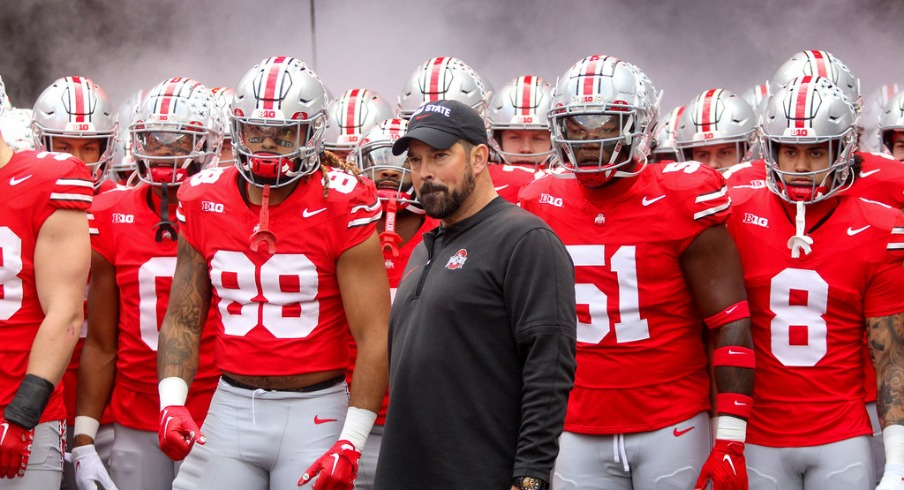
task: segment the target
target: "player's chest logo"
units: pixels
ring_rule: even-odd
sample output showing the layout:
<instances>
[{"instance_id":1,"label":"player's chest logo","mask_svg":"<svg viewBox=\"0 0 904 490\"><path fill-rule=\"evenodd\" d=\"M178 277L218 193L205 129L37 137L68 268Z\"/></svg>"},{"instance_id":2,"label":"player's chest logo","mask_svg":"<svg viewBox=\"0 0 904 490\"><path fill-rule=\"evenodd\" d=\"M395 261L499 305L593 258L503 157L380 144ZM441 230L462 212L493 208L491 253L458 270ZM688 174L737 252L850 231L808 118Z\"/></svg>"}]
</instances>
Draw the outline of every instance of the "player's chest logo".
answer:
<instances>
[{"instance_id":1,"label":"player's chest logo","mask_svg":"<svg viewBox=\"0 0 904 490\"><path fill-rule=\"evenodd\" d=\"M201 210L204 212L223 213L225 212L225 208L224 204L215 202L207 201L201 201Z\"/></svg>"},{"instance_id":2,"label":"player's chest logo","mask_svg":"<svg viewBox=\"0 0 904 490\"><path fill-rule=\"evenodd\" d=\"M769 227L768 223L768 219L763 217L758 216L752 213L744 213L743 223L750 224L762 227L767 228Z\"/></svg>"},{"instance_id":3,"label":"player's chest logo","mask_svg":"<svg viewBox=\"0 0 904 490\"><path fill-rule=\"evenodd\" d=\"M604 225L606 222L606 218L604 214L600 213L599 213L595 216L594 221L593 221L595 225Z\"/></svg>"},{"instance_id":4,"label":"player's chest logo","mask_svg":"<svg viewBox=\"0 0 904 490\"><path fill-rule=\"evenodd\" d=\"M461 249L451 256L445 266L448 270L457 270L463 268L464 265L467 259L467 249Z\"/></svg>"},{"instance_id":5,"label":"player's chest logo","mask_svg":"<svg viewBox=\"0 0 904 490\"><path fill-rule=\"evenodd\" d=\"M135 222L135 218L133 214L116 213L112 213L112 223L125 224L132 224Z\"/></svg>"}]
</instances>

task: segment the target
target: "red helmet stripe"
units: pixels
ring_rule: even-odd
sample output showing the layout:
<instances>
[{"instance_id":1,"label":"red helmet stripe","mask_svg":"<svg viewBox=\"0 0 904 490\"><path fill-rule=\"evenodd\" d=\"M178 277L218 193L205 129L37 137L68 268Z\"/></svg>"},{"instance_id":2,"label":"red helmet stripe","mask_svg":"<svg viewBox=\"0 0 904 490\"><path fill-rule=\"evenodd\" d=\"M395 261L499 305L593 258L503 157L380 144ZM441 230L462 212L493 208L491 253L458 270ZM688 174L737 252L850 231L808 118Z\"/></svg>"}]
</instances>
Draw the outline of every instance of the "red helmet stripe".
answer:
<instances>
[{"instance_id":1,"label":"red helmet stripe","mask_svg":"<svg viewBox=\"0 0 904 490\"><path fill-rule=\"evenodd\" d=\"M340 110L344 108L346 116L346 122L344 126L340 126L340 134L352 134L358 125L357 122L358 116L360 112L361 92L359 89L352 89L343 94Z\"/></svg>"},{"instance_id":2,"label":"red helmet stripe","mask_svg":"<svg viewBox=\"0 0 904 490\"><path fill-rule=\"evenodd\" d=\"M801 79L797 85L798 89L798 93L796 94L795 113L795 128L802 128L806 127L806 123L809 119L807 117L810 98L810 83L813 77L809 76L806 76Z\"/></svg>"},{"instance_id":3,"label":"red helmet stripe","mask_svg":"<svg viewBox=\"0 0 904 490\"><path fill-rule=\"evenodd\" d=\"M809 51L809 53L812 57L816 70L815 76L824 77L824 78L828 77L828 65L829 61L825 52L813 50L815 51Z\"/></svg>"},{"instance_id":4,"label":"red helmet stripe","mask_svg":"<svg viewBox=\"0 0 904 490\"><path fill-rule=\"evenodd\" d=\"M605 62L605 57L601 57L598 55L594 55L588 58L586 68L584 72L585 77L583 82L582 93L577 95L585 95L592 94L594 89L593 84L595 80L595 77L598 73L598 66L601 59Z\"/></svg>"},{"instance_id":5,"label":"red helmet stripe","mask_svg":"<svg viewBox=\"0 0 904 490\"><path fill-rule=\"evenodd\" d=\"M525 76L520 78L519 82L521 83L520 89L522 94L521 109L521 115L530 115L532 107L534 106L534 98L536 86L534 77L530 76Z\"/></svg>"},{"instance_id":6,"label":"red helmet stripe","mask_svg":"<svg viewBox=\"0 0 904 490\"><path fill-rule=\"evenodd\" d=\"M718 89L712 89L706 92L702 100L702 103L700 111L701 131L708 132L713 130L712 125L716 123L714 121L715 119L713 114L717 104L713 101L718 99L718 95L721 91Z\"/></svg>"},{"instance_id":7,"label":"red helmet stripe","mask_svg":"<svg viewBox=\"0 0 904 490\"><path fill-rule=\"evenodd\" d=\"M431 63L428 63L428 67L429 72L428 77L428 100L432 102L439 100L439 87L441 80L444 76L447 62L447 58L443 57L438 57L433 59Z\"/></svg>"},{"instance_id":8,"label":"red helmet stripe","mask_svg":"<svg viewBox=\"0 0 904 490\"><path fill-rule=\"evenodd\" d=\"M277 90L277 86L281 80L284 67L283 65L286 59L284 56L281 56L270 59L273 60L269 63L268 72L265 78L265 84L263 92L263 109L274 109L274 100Z\"/></svg>"},{"instance_id":9,"label":"red helmet stripe","mask_svg":"<svg viewBox=\"0 0 904 490\"><path fill-rule=\"evenodd\" d=\"M71 76L66 81L68 86L70 109L70 114L74 116L74 120L69 122L85 122L86 104L86 86L81 77L77 76Z\"/></svg>"}]
</instances>

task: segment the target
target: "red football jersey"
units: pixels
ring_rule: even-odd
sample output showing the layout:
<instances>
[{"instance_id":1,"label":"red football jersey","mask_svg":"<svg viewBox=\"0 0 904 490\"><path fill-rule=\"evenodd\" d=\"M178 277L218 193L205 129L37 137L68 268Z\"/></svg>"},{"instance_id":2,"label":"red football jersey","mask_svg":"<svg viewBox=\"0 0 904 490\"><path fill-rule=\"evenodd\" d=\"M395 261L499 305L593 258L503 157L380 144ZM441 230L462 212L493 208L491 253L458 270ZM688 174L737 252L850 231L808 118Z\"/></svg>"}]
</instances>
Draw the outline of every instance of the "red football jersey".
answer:
<instances>
[{"instance_id":1,"label":"red football jersey","mask_svg":"<svg viewBox=\"0 0 904 490\"><path fill-rule=\"evenodd\" d=\"M92 210L92 248L116 268L116 284L119 291L119 314L117 356L117 374L111 404L114 420L122 425L139 430L156 431L159 412L157 365L158 334L168 305L172 280L176 265L177 242L171 239L155 242L156 226L161 220L158 214L160 200L146 184L134 188L110 191L96 197ZM211 318L208 314L208 322L203 330L198 371L190 388L187 406L198 423L203 421L219 377L213 358L214 331ZM170 209L170 216L175 220L175 202Z\"/></svg>"},{"instance_id":2,"label":"red football jersey","mask_svg":"<svg viewBox=\"0 0 904 490\"><path fill-rule=\"evenodd\" d=\"M547 175L521 191L521 206L545 220L565 243L576 266L576 291L578 324L577 367L575 385L569 400L565 429L574 433L609 434L651 431L682 421L710 407L707 359L702 338L703 321L685 280L679 258L692 241L706 229L725 222L731 210L722 175L696 162L678 162L649 166L635 178L623 178L598 190L588 190L569 176Z\"/></svg>"},{"instance_id":3,"label":"red football jersey","mask_svg":"<svg viewBox=\"0 0 904 490\"><path fill-rule=\"evenodd\" d=\"M375 224L383 212L373 183L336 170L329 170L329 191L325 192L321 171L302 181L284 202L269 207L269 229L277 236L276 253L271 254L263 242L256 253L250 249L252 235L259 227L260 207L246 202L238 188L246 184L234 167L205 170L180 187L179 219L183 221L181 235L208 261L213 289L213 316L217 331L216 358L221 371L243 375L282 376L347 368L348 362L348 328L336 275L336 262L344 251L363 242L375 232Z\"/></svg>"},{"instance_id":4,"label":"red football jersey","mask_svg":"<svg viewBox=\"0 0 904 490\"><path fill-rule=\"evenodd\" d=\"M814 240L811 253L794 260L788 247L788 239L796 232L792 219L797 212L788 205L787 216L784 202L767 189L731 189L734 210L728 226L741 253L750 305L757 366L753 410L747 429L747 442L774 447L794 447L819 445L872 433L864 406L862 349L866 318L884 316L904 311L904 294L899 287L904 281L904 215L896 209L843 194L838 199L814 205L825 208L837 202L837 207L831 216L808 234ZM814 216L807 221L810 228L820 221Z\"/></svg>"},{"instance_id":5,"label":"red football jersey","mask_svg":"<svg viewBox=\"0 0 904 490\"><path fill-rule=\"evenodd\" d=\"M489 173L495 189L498 194L510 202L517 203L519 191L536 179L538 174L542 176L544 171L535 169L535 165L488 164Z\"/></svg>"},{"instance_id":6,"label":"red football jersey","mask_svg":"<svg viewBox=\"0 0 904 490\"><path fill-rule=\"evenodd\" d=\"M904 165L887 155L864 152L859 152L862 159L861 170L857 175L852 186L843 192L847 195L861 197L897 208L904 208ZM753 162L745 162L734 166L724 175L732 192L741 189L757 189L766 187L766 176L765 161L761 159ZM864 385L866 402L875 402L877 394L875 370L871 362L864 362ZM868 348L864 339L863 354L865 360L869 360Z\"/></svg>"},{"instance_id":7,"label":"red football jersey","mask_svg":"<svg viewBox=\"0 0 904 490\"><path fill-rule=\"evenodd\" d=\"M26 372L29 354L38 329L45 317L38 297L35 282L34 255L37 236L46 219L57 209L66 209L87 211L92 202L93 184L86 166L68 154L44 152L23 151L14 154L9 162L0 169L0 224L0 328L5 333L0 352L3 358L3 368L0 372L0 410L10 402ZM54 392L40 420L64 420L66 416L61 382Z\"/></svg>"}]
</instances>

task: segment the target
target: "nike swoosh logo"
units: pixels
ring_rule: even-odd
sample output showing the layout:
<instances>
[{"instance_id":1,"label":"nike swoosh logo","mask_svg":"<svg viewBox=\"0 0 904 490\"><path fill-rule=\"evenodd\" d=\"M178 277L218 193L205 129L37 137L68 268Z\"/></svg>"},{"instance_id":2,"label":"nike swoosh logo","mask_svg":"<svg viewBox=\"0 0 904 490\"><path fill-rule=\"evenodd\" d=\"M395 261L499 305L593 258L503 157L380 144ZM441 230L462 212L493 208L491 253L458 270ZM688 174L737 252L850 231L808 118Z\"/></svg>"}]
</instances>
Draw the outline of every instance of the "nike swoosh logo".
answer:
<instances>
[{"instance_id":1,"label":"nike swoosh logo","mask_svg":"<svg viewBox=\"0 0 904 490\"><path fill-rule=\"evenodd\" d=\"M334 418L320 418L319 416L315 415L314 419L314 423L318 425L325 423L331 422L335 422L338 420Z\"/></svg>"},{"instance_id":2,"label":"nike swoosh logo","mask_svg":"<svg viewBox=\"0 0 904 490\"><path fill-rule=\"evenodd\" d=\"M882 169L873 169L875 170L867 171L861 171L859 175L859 177L864 178L869 176L875 173L880 171Z\"/></svg>"},{"instance_id":3,"label":"nike swoosh logo","mask_svg":"<svg viewBox=\"0 0 904 490\"><path fill-rule=\"evenodd\" d=\"M747 406L747 404L746 402L742 402L735 400L734 403L737 406Z\"/></svg>"},{"instance_id":4,"label":"nike swoosh logo","mask_svg":"<svg viewBox=\"0 0 904 490\"><path fill-rule=\"evenodd\" d=\"M728 314L731 314L738 306L739 305L735 305L733 306L727 310L725 312L726 316Z\"/></svg>"},{"instance_id":5,"label":"nike swoosh logo","mask_svg":"<svg viewBox=\"0 0 904 490\"><path fill-rule=\"evenodd\" d=\"M744 352L742 351L734 351L729 348L728 350L728 354L731 355L737 355L744 354Z\"/></svg>"},{"instance_id":6,"label":"nike swoosh logo","mask_svg":"<svg viewBox=\"0 0 904 490\"><path fill-rule=\"evenodd\" d=\"M27 180L32 177L32 175L28 175L26 176L18 179L14 177L10 179L10 185L13 186L17 185Z\"/></svg>"},{"instance_id":7,"label":"nike swoosh logo","mask_svg":"<svg viewBox=\"0 0 904 490\"><path fill-rule=\"evenodd\" d=\"M9 428L9 426L7 422L5 422L1 424L0 425L2 425L2 434L0 434L0 443L4 440Z\"/></svg>"},{"instance_id":8,"label":"nike swoosh logo","mask_svg":"<svg viewBox=\"0 0 904 490\"><path fill-rule=\"evenodd\" d=\"M662 195L651 199L648 199L645 195L642 200L642 205L645 207L650 205L666 197L665 195Z\"/></svg>"},{"instance_id":9,"label":"nike swoosh logo","mask_svg":"<svg viewBox=\"0 0 904 490\"><path fill-rule=\"evenodd\" d=\"M339 456L338 454L332 454L330 455L333 459L333 467L330 473L335 475L337 464L338 464Z\"/></svg>"},{"instance_id":10,"label":"nike swoosh logo","mask_svg":"<svg viewBox=\"0 0 904 490\"><path fill-rule=\"evenodd\" d=\"M847 229L847 233L849 236L853 236L871 227L869 226L871 225L867 225L861 228L855 229L854 229L850 227Z\"/></svg>"},{"instance_id":11,"label":"nike swoosh logo","mask_svg":"<svg viewBox=\"0 0 904 490\"><path fill-rule=\"evenodd\" d=\"M495 187L494 188L496 192L497 190L497 192L504 189L508 187L510 185L501 185L503 186Z\"/></svg>"},{"instance_id":12,"label":"nike swoosh logo","mask_svg":"<svg viewBox=\"0 0 904 490\"><path fill-rule=\"evenodd\" d=\"M302 214L304 218L309 218L318 214L326 210L326 208L322 208L317 210L311 211L310 211L306 208L305 207Z\"/></svg>"},{"instance_id":13,"label":"nike swoosh logo","mask_svg":"<svg viewBox=\"0 0 904 490\"><path fill-rule=\"evenodd\" d=\"M694 429L695 427L696 426L691 426L691 427L684 430L678 430L677 426L673 431L673 435L676 437L679 437Z\"/></svg>"},{"instance_id":14,"label":"nike swoosh logo","mask_svg":"<svg viewBox=\"0 0 904 490\"><path fill-rule=\"evenodd\" d=\"M413 117L415 120L419 120L425 117L429 116L429 114L424 114Z\"/></svg>"},{"instance_id":15,"label":"nike swoosh logo","mask_svg":"<svg viewBox=\"0 0 904 490\"><path fill-rule=\"evenodd\" d=\"M172 417L167 416L164 425L164 429L163 431L165 435L168 431L168 426L171 421L174 418Z\"/></svg>"},{"instance_id":16,"label":"nike swoosh logo","mask_svg":"<svg viewBox=\"0 0 904 490\"><path fill-rule=\"evenodd\" d=\"M723 461L727 461L731 467L731 468L735 475L737 475L737 472L730 456L726 454L723 457Z\"/></svg>"}]
</instances>

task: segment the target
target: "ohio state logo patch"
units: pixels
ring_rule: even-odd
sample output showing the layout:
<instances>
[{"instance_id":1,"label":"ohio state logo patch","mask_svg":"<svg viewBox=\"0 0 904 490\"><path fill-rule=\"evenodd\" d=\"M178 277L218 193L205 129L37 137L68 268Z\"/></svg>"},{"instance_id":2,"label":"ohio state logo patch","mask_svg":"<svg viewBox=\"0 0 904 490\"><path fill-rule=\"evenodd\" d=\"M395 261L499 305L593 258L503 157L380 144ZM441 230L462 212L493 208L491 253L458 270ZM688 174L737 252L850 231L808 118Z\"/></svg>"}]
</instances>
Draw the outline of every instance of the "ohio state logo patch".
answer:
<instances>
[{"instance_id":1,"label":"ohio state logo patch","mask_svg":"<svg viewBox=\"0 0 904 490\"><path fill-rule=\"evenodd\" d=\"M467 249L461 249L454 254L454 255L450 257L445 267L450 270L462 269L467 259Z\"/></svg>"}]
</instances>

